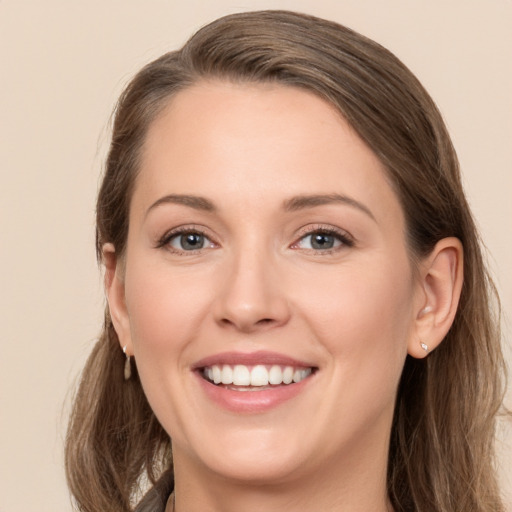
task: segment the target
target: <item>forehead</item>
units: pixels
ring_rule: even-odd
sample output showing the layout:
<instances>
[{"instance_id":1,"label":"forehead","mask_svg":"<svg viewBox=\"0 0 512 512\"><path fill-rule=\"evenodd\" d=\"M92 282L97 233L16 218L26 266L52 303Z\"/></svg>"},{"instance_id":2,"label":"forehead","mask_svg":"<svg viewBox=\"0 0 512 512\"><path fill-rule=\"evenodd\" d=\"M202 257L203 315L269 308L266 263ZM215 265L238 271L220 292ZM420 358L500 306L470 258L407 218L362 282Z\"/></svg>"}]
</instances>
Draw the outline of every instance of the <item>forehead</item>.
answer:
<instances>
[{"instance_id":1,"label":"forehead","mask_svg":"<svg viewBox=\"0 0 512 512\"><path fill-rule=\"evenodd\" d=\"M312 93L298 88L272 84L236 84L225 82L203 82L177 93L149 128L143 151L140 171L135 188L134 201L146 204L165 194L174 193L206 195L224 201L238 199L244 202L252 199L257 204L267 203L273 198L280 202L286 194L290 196L307 193L349 193L370 202L377 208L399 208L396 196L389 185L384 167L375 155L333 106Z\"/></svg>"}]
</instances>

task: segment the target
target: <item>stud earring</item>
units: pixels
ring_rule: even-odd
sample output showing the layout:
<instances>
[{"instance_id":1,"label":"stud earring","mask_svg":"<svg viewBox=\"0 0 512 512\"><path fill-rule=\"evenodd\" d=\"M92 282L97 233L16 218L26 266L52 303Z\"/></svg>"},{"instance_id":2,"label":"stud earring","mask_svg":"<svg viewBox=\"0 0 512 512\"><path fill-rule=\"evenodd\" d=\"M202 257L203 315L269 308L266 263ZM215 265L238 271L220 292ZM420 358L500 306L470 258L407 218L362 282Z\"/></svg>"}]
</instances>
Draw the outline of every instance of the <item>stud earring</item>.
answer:
<instances>
[{"instance_id":1,"label":"stud earring","mask_svg":"<svg viewBox=\"0 0 512 512\"><path fill-rule=\"evenodd\" d=\"M126 380L130 380L131 376L131 356L127 355L126 353L127 349L127 345L126 344L123 348L123 352L126 356L126 358L124 368L124 379Z\"/></svg>"},{"instance_id":2,"label":"stud earring","mask_svg":"<svg viewBox=\"0 0 512 512\"><path fill-rule=\"evenodd\" d=\"M420 345L422 349L426 352L428 352L428 345L426 343L422 342L420 342Z\"/></svg>"}]
</instances>

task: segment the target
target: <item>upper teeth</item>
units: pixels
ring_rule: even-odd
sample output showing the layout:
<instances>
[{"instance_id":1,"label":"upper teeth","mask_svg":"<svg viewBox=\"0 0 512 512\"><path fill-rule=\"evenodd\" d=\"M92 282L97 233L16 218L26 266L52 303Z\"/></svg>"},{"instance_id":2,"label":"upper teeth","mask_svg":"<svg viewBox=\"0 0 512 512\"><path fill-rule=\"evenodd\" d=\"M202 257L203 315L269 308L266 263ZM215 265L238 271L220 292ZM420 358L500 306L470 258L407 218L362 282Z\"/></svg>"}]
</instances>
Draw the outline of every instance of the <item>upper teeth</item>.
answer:
<instances>
[{"instance_id":1,"label":"upper teeth","mask_svg":"<svg viewBox=\"0 0 512 512\"><path fill-rule=\"evenodd\" d=\"M212 365L214 366L204 368L203 373L205 377L216 384L220 384L242 386L263 386L295 383L299 382L311 374L312 368L301 368L297 369L291 366L282 367L278 365L267 366L263 365L258 365L250 367L243 365Z\"/></svg>"}]
</instances>

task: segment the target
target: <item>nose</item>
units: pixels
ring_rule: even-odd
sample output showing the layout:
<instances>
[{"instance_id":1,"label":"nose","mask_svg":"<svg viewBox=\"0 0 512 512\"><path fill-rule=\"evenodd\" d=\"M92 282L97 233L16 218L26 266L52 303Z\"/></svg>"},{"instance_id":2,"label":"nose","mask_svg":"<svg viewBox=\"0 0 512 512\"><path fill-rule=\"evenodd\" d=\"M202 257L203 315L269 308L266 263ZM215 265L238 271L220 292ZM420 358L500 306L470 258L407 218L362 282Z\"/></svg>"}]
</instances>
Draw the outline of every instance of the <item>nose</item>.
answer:
<instances>
[{"instance_id":1,"label":"nose","mask_svg":"<svg viewBox=\"0 0 512 512\"><path fill-rule=\"evenodd\" d=\"M290 317L290 309L284 284L276 265L271 258L267 258L261 253L239 255L223 277L224 281L215 303L214 312L216 322L225 328L229 327L244 333L264 330L283 325L287 323Z\"/></svg>"}]
</instances>

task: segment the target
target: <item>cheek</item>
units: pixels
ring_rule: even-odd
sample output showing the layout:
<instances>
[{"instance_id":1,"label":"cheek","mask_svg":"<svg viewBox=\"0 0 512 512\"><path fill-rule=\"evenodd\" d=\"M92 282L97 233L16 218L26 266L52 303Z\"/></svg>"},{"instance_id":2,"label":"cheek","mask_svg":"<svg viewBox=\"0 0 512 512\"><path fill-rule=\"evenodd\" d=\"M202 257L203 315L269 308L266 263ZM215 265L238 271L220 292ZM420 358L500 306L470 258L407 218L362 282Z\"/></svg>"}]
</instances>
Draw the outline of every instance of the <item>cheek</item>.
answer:
<instances>
[{"instance_id":1,"label":"cheek","mask_svg":"<svg viewBox=\"0 0 512 512\"><path fill-rule=\"evenodd\" d=\"M360 382L365 377L368 382L386 381L395 386L401 373L407 350L407 343L412 327L412 303L413 293L412 278L407 258L399 265L396 260L373 260L372 264L350 265L325 277L324 287L320 285L317 275L314 298L303 309L307 315L308 323L315 329L315 337L323 342L324 347L349 381ZM323 288L326 292L318 293Z\"/></svg>"},{"instance_id":2,"label":"cheek","mask_svg":"<svg viewBox=\"0 0 512 512\"><path fill-rule=\"evenodd\" d=\"M126 284L127 308L130 319L131 333L134 346L135 357L142 361L148 359L156 361L182 350L188 341L194 339L204 313L207 309L206 305L210 300L208 286L197 286L205 280L199 276L191 283L190 274L186 275L175 272L171 273L167 267L158 264L146 265L127 267Z\"/></svg>"},{"instance_id":3,"label":"cheek","mask_svg":"<svg viewBox=\"0 0 512 512\"><path fill-rule=\"evenodd\" d=\"M187 431L187 414L182 412L188 408L182 399L187 394L186 385L191 363L190 351L200 334L199 330L209 309L211 288L203 278L191 285L190 275L186 276L177 272L170 273L165 264L153 264L147 260L132 258L132 267L126 266L126 297L135 362L145 394L155 414L167 432L183 442L183 432ZM138 265L137 262L142 260L143 264ZM203 282L206 286L197 286Z\"/></svg>"}]
</instances>

